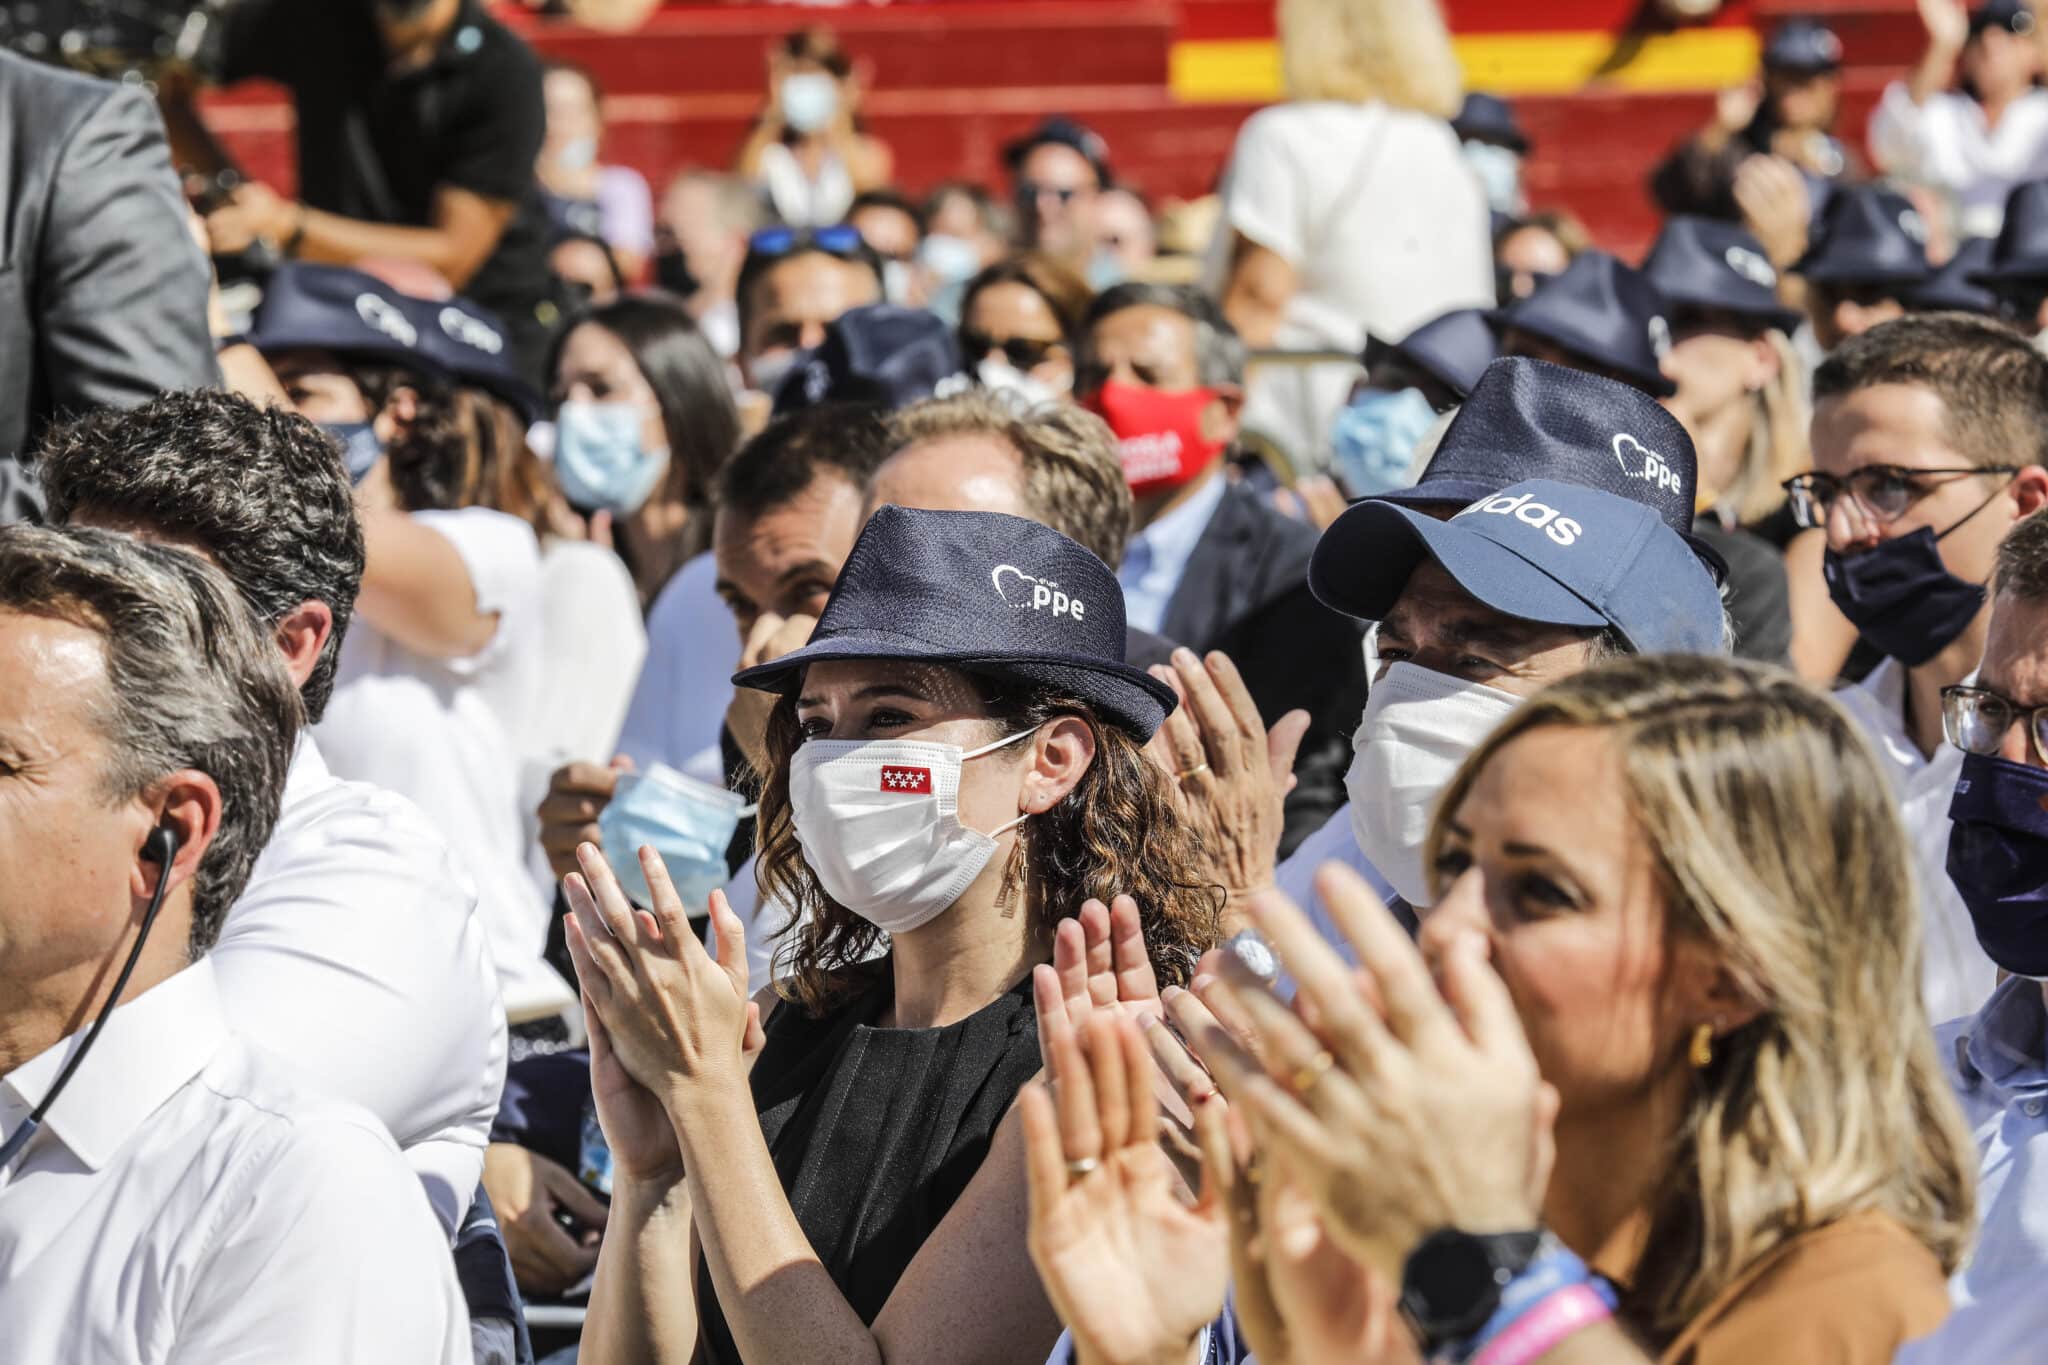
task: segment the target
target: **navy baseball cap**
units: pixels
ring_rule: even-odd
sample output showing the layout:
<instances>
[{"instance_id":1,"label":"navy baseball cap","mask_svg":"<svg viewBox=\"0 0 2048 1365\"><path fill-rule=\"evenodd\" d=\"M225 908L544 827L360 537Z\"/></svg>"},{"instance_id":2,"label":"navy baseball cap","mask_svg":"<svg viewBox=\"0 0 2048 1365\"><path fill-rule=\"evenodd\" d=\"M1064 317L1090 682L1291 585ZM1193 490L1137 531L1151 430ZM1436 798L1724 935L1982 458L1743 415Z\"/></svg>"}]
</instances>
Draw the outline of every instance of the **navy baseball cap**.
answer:
<instances>
[{"instance_id":1,"label":"navy baseball cap","mask_svg":"<svg viewBox=\"0 0 2048 1365\"><path fill-rule=\"evenodd\" d=\"M1603 490L1649 507L1675 534L1689 534L1695 517L1696 450L1684 427L1659 403L1628 384L1528 357L1505 357L1490 364L1446 429L1418 484L1371 499L1404 505L1468 503L1488 497L1534 477ZM1325 539L1360 534L1347 526L1359 506L1347 509L1325 532Z\"/></svg>"},{"instance_id":2,"label":"navy baseball cap","mask_svg":"<svg viewBox=\"0 0 2048 1365\"><path fill-rule=\"evenodd\" d=\"M1361 359L1368 371L1388 353L1404 357L1461 398L1468 396L1498 352L1498 342L1488 322L1486 310L1466 308L1446 312L1418 326L1399 341L1390 342L1369 336Z\"/></svg>"},{"instance_id":3,"label":"navy baseball cap","mask_svg":"<svg viewBox=\"0 0 2048 1365\"><path fill-rule=\"evenodd\" d=\"M1999 296L1983 282L1995 263L1995 244L1991 239L1979 237L1964 240L1949 261L1922 282L1908 290L1901 301L1912 309L1930 311L1963 311L1988 316L1999 316ZM2048 263L2043 263L2042 278L2048 279Z\"/></svg>"},{"instance_id":4,"label":"navy baseball cap","mask_svg":"<svg viewBox=\"0 0 2048 1365\"><path fill-rule=\"evenodd\" d=\"M1531 143L1518 121L1511 103L1497 96L1481 92L1466 94L1460 109L1450 124L1461 140L1476 140L1500 145L1526 156Z\"/></svg>"},{"instance_id":5,"label":"navy baseball cap","mask_svg":"<svg viewBox=\"0 0 2048 1365\"><path fill-rule=\"evenodd\" d=\"M447 370L423 348L420 329L398 293L367 273L341 266L287 262L270 275L245 339L267 357L295 350L326 350L348 357L395 364L437 379L447 379Z\"/></svg>"},{"instance_id":6,"label":"navy baseball cap","mask_svg":"<svg viewBox=\"0 0 2048 1365\"><path fill-rule=\"evenodd\" d=\"M1761 244L1746 230L1734 224L1692 216L1674 216L1667 221L1643 266L1643 272L1674 309L1701 309L1731 313L1788 333L1798 328L1802 315L1782 305L1777 295L1778 277Z\"/></svg>"},{"instance_id":7,"label":"navy baseball cap","mask_svg":"<svg viewBox=\"0 0 2048 1365\"><path fill-rule=\"evenodd\" d=\"M2033 32L2035 19L2027 0L1989 0L1971 14L1969 27L1972 37L1991 27L1998 27L2019 35L2027 35Z\"/></svg>"},{"instance_id":8,"label":"navy baseball cap","mask_svg":"<svg viewBox=\"0 0 2048 1365\"><path fill-rule=\"evenodd\" d=\"M1838 36L1824 25L1810 18L1790 18L1776 27L1764 43L1761 54L1761 65L1767 70L1809 73L1818 73L1839 69L1842 64L1842 45Z\"/></svg>"},{"instance_id":9,"label":"navy baseball cap","mask_svg":"<svg viewBox=\"0 0 2048 1365\"><path fill-rule=\"evenodd\" d=\"M1997 289L1998 285L2048 282L2048 179L2037 179L2016 184L2007 196L2001 228L1987 266L1973 274L1972 281Z\"/></svg>"},{"instance_id":10,"label":"navy baseball cap","mask_svg":"<svg viewBox=\"0 0 2048 1365\"><path fill-rule=\"evenodd\" d=\"M1336 611L1367 620L1384 620L1420 563L1434 559L1473 599L1510 617L1559 626L1614 629L1639 653L1724 653L1723 607L1716 582L1690 546L1649 507L1604 491L1543 478L1519 482L1470 505L1447 522L1382 500L1360 503L1345 514L1357 518L1359 535L1322 539L1311 560L1308 583L1319 600Z\"/></svg>"},{"instance_id":11,"label":"navy baseball cap","mask_svg":"<svg viewBox=\"0 0 2048 1365\"><path fill-rule=\"evenodd\" d=\"M1082 546L1039 522L1003 514L914 510L886 504L865 525L805 647L733 676L734 684L787 695L797 688L807 665L825 659L885 659L927 662L1063 689L1081 698L1140 738L1149 738L1177 703L1173 690L1125 661L1126 625L1123 592L1113 571Z\"/></svg>"},{"instance_id":12,"label":"navy baseball cap","mask_svg":"<svg viewBox=\"0 0 2048 1365\"><path fill-rule=\"evenodd\" d=\"M893 411L929 397L942 396L968 385L962 353L954 330L927 310L880 304L852 309L828 325L824 341L799 359L776 392L773 411L776 416L829 403L848 402L876 403Z\"/></svg>"},{"instance_id":13,"label":"navy baseball cap","mask_svg":"<svg viewBox=\"0 0 2048 1365\"><path fill-rule=\"evenodd\" d=\"M512 405L530 426L545 414L545 405L538 391L522 377L514 364L509 335L498 315L462 297L436 301L400 294L399 303L417 330L421 352L461 383L486 391Z\"/></svg>"},{"instance_id":14,"label":"navy baseball cap","mask_svg":"<svg viewBox=\"0 0 2048 1365\"><path fill-rule=\"evenodd\" d=\"M1604 251L1589 248L1575 257L1564 271L1539 283L1532 294L1489 314L1497 327L1516 329L1553 342L1571 352L1641 383L1653 396L1671 396L1677 386L1662 373L1660 361L1671 342L1667 302L1645 276Z\"/></svg>"},{"instance_id":15,"label":"navy baseball cap","mask_svg":"<svg viewBox=\"0 0 2048 1365\"><path fill-rule=\"evenodd\" d=\"M1924 220L1908 200L1897 192L1869 185L1841 186L1831 194L1816 223L1816 240L1795 270L1812 283L1916 284L1931 274L1925 247L1927 232Z\"/></svg>"},{"instance_id":16,"label":"navy baseball cap","mask_svg":"<svg viewBox=\"0 0 2048 1365\"><path fill-rule=\"evenodd\" d=\"M1006 145L1003 151L1003 162L1014 177L1029 153L1041 145L1052 144L1065 146L1079 153L1091 163L1103 188L1108 188L1113 182L1107 143L1097 132L1065 116L1057 115L1047 118L1030 132Z\"/></svg>"}]
</instances>

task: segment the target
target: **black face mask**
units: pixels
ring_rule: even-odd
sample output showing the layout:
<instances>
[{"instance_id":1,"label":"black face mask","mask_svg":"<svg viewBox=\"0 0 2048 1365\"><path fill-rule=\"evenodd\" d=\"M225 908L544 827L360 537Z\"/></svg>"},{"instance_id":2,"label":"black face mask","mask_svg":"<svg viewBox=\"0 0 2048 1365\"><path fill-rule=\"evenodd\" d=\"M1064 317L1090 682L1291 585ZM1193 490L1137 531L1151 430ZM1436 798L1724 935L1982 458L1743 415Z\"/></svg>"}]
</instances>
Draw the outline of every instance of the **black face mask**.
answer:
<instances>
[{"instance_id":1,"label":"black face mask","mask_svg":"<svg viewBox=\"0 0 2048 1365\"><path fill-rule=\"evenodd\" d=\"M687 299L702 289L702 283L691 271L685 253L674 249L657 252L653 258L653 274L656 284L663 290L681 299Z\"/></svg>"},{"instance_id":2,"label":"black face mask","mask_svg":"<svg viewBox=\"0 0 2048 1365\"><path fill-rule=\"evenodd\" d=\"M1908 667L1916 667L1935 657L1966 630L1988 597L1985 585L1965 581L1946 571L1937 545L1997 499L1996 494L1938 535L1926 527L1847 557L1827 549L1824 558L1824 570L1832 600L1872 645Z\"/></svg>"}]
</instances>

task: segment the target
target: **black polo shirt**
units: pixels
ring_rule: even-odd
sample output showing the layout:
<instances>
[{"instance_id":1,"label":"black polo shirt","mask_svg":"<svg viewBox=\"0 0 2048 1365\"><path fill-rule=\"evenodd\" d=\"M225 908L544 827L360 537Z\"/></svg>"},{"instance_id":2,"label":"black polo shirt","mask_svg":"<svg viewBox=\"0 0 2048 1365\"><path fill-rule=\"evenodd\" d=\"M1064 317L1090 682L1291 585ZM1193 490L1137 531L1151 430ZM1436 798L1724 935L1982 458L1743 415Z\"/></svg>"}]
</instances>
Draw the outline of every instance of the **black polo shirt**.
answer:
<instances>
[{"instance_id":1,"label":"black polo shirt","mask_svg":"<svg viewBox=\"0 0 2048 1365\"><path fill-rule=\"evenodd\" d=\"M223 13L222 81L264 76L287 86L295 97L300 198L314 208L365 221L407 226L431 226L434 192L443 185L519 206L496 249L461 292L499 314L521 340L546 326L534 314L551 292L546 257L547 219L533 169L545 134L541 67L525 42L483 11L480 0L463 0L457 20L434 57L420 68L392 75L367 0L244 0Z\"/></svg>"}]
</instances>

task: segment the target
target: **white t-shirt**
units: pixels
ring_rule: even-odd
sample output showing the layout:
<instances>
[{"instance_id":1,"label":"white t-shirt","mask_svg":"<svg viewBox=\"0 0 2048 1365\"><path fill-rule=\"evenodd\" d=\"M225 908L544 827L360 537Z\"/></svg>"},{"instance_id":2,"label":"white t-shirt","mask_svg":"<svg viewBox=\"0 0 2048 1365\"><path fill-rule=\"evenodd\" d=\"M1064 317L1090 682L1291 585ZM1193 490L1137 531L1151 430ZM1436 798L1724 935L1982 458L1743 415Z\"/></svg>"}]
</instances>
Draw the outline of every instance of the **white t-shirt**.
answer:
<instances>
[{"instance_id":1,"label":"white t-shirt","mask_svg":"<svg viewBox=\"0 0 2048 1365\"><path fill-rule=\"evenodd\" d=\"M1904 718L1906 671L1896 660L1885 659L1858 685L1842 689L1833 695L1866 732L1892 785L1911 846L1922 910L1924 939L1923 996L1928 1018L1939 1021L1977 1013L1997 983L1997 969L1977 942L1971 915L1945 869L1951 824L1947 815L1964 755L1954 746L1942 743L1931 758L1923 756L1906 729Z\"/></svg>"},{"instance_id":2,"label":"white t-shirt","mask_svg":"<svg viewBox=\"0 0 2048 1365\"><path fill-rule=\"evenodd\" d=\"M294 1069L230 1030L210 964L201 960L119 1007L34 1137L0 1178L0 1357L10 1362L90 1362L94 1365L185 1365L198 1362L290 1362L294 1365L465 1365L472 1359L468 1318L445 1235L388 1135L369 1113L318 1094ZM10 1133L45 1094L83 1034L82 1029L0 1078L0 1133Z\"/></svg>"},{"instance_id":3,"label":"white t-shirt","mask_svg":"<svg viewBox=\"0 0 2048 1365\"><path fill-rule=\"evenodd\" d=\"M1398 341L1423 322L1453 309L1494 305L1489 213L1484 194L1447 123L1429 116L1376 103L1296 102L1262 108L1243 124L1222 183L1223 214L1208 266L1209 284L1219 291L1228 274L1234 233L1273 252L1294 268L1298 280L1275 339L1281 348L1361 351L1367 335ZM1245 412L1245 426L1276 436L1305 465L1326 463L1328 428L1358 372L1356 365L1266 367L1253 378Z\"/></svg>"},{"instance_id":4,"label":"white t-shirt","mask_svg":"<svg viewBox=\"0 0 2048 1365\"><path fill-rule=\"evenodd\" d=\"M2016 184L2048 175L2048 91L2031 90L2011 102L1995 127L1987 127L1982 105L1965 93L1939 93L1915 106L1904 82L1892 82L1872 114L1868 133L1875 165L1898 178L1941 191L1953 201L1960 236L1995 236L2000 229L2006 197Z\"/></svg>"},{"instance_id":5,"label":"white t-shirt","mask_svg":"<svg viewBox=\"0 0 2048 1365\"><path fill-rule=\"evenodd\" d=\"M310 733L295 750L276 829L208 957L230 1026L287 1059L326 1092L372 1112L396 1140L451 1237L472 1200L508 1062L506 1021L471 878L414 804L393 793L331 776Z\"/></svg>"},{"instance_id":6,"label":"white t-shirt","mask_svg":"<svg viewBox=\"0 0 2048 1365\"><path fill-rule=\"evenodd\" d=\"M720 786L725 782L719 751L719 735L733 690L730 678L738 669L741 647L732 613L716 593L717 568L709 553L692 558L663 586L648 615L645 659L616 746L642 768L658 761Z\"/></svg>"},{"instance_id":7,"label":"white t-shirt","mask_svg":"<svg viewBox=\"0 0 2048 1365\"><path fill-rule=\"evenodd\" d=\"M520 754L512 736L530 733L545 661L538 544L528 524L490 509L414 513L414 517L449 540L468 570L481 612L498 614L498 627L482 650L464 659L442 659L415 653L359 617L344 640L331 705L314 732L335 775L397 791L420 807L462 858L477 883L479 909L510 1017L516 1021L541 1016L574 1001L573 992L542 959L548 909L525 871L525 825L521 811Z\"/></svg>"}]
</instances>

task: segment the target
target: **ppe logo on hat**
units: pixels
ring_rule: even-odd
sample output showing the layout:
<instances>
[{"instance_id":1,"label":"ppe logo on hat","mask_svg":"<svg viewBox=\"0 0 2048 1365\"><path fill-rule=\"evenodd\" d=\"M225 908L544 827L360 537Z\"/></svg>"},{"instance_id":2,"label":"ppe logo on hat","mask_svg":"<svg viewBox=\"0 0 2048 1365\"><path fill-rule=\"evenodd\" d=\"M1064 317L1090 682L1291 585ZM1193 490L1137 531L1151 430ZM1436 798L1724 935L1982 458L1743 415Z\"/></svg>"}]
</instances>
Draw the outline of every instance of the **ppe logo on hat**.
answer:
<instances>
[{"instance_id":1,"label":"ppe logo on hat","mask_svg":"<svg viewBox=\"0 0 2048 1365\"><path fill-rule=\"evenodd\" d=\"M1647 330L1648 339L1653 352L1660 360L1666 356L1672 344L1671 332L1667 321L1662 315L1653 315L1648 319Z\"/></svg>"},{"instance_id":2,"label":"ppe logo on hat","mask_svg":"<svg viewBox=\"0 0 2048 1365\"><path fill-rule=\"evenodd\" d=\"M496 331L477 319L453 307L444 307L439 314L439 322L443 331L450 338L491 355L498 355L503 351L504 341Z\"/></svg>"},{"instance_id":3,"label":"ppe logo on hat","mask_svg":"<svg viewBox=\"0 0 2048 1365\"><path fill-rule=\"evenodd\" d=\"M1661 490L1676 493L1681 489L1681 479L1679 473L1667 464L1661 456L1647 448L1633 435L1622 433L1615 436L1612 443L1614 453L1621 470L1627 477L1652 484Z\"/></svg>"},{"instance_id":4,"label":"ppe logo on hat","mask_svg":"<svg viewBox=\"0 0 2048 1365\"><path fill-rule=\"evenodd\" d=\"M1765 258L1742 246L1730 246L1724 254L1724 259L1730 268L1753 283L1766 288L1774 288L1777 282L1776 272Z\"/></svg>"},{"instance_id":5,"label":"ppe logo on hat","mask_svg":"<svg viewBox=\"0 0 2048 1365\"><path fill-rule=\"evenodd\" d=\"M1454 520L1470 515L1487 515L1510 516L1519 522L1544 530L1546 536L1559 545L1568 548L1574 545L1584 533L1584 528L1576 519L1561 515L1557 509L1533 500L1533 494L1499 495L1474 503L1459 514Z\"/></svg>"},{"instance_id":6,"label":"ppe logo on hat","mask_svg":"<svg viewBox=\"0 0 2048 1365\"><path fill-rule=\"evenodd\" d=\"M364 293L358 295L355 301L355 310L363 323L408 348L416 347L418 339L417 330L405 316L393 306L375 294Z\"/></svg>"},{"instance_id":7,"label":"ppe logo on hat","mask_svg":"<svg viewBox=\"0 0 2048 1365\"><path fill-rule=\"evenodd\" d=\"M1917 211L1909 208L1899 214L1898 225L1903 234L1915 242L1924 245L1928 238L1928 231L1924 219Z\"/></svg>"},{"instance_id":8,"label":"ppe logo on hat","mask_svg":"<svg viewBox=\"0 0 2048 1365\"><path fill-rule=\"evenodd\" d=\"M992 570L991 578L999 599L1013 608L1037 611L1049 608L1055 617L1066 615L1078 623L1084 619L1084 602L1065 593L1056 582L1027 574L1011 565L1003 564ZM1009 586L1005 586L1005 574L1010 576Z\"/></svg>"},{"instance_id":9,"label":"ppe logo on hat","mask_svg":"<svg viewBox=\"0 0 2048 1365\"><path fill-rule=\"evenodd\" d=\"M931 771L928 767L885 765L880 770L879 791L915 794L929 794L933 791Z\"/></svg>"}]
</instances>

